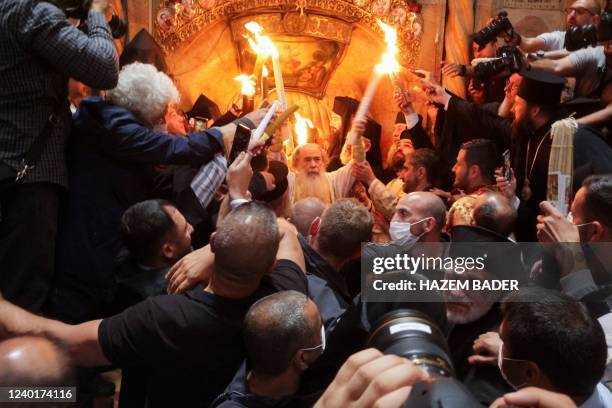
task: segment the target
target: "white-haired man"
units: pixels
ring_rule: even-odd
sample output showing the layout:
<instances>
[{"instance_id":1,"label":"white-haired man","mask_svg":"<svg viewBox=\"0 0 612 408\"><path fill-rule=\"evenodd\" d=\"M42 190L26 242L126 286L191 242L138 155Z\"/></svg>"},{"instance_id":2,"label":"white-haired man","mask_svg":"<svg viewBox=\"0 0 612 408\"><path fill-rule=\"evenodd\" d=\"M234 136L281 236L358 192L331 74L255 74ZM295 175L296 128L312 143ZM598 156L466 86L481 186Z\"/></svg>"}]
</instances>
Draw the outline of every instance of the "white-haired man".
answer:
<instances>
[{"instance_id":1,"label":"white-haired man","mask_svg":"<svg viewBox=\"0 0 612 408\"><path fill-rule=\"evenodd\" d=\"M291 160L291 170L288 175L288 193L292 204L309 197L315 197L328 205L341 198L349 197L353 186L356 181L351 172L351 162L330 173L325 170L328 163L328 155L322 147L313 143L307 143L297 147L294 151ZM354 122L352 131L361 135L365 132L365 120Z\"/></svg>"},{"instance_id":2,"label":"white-haired man","mask_svg":"<svg viewBox=\"0 0 612 408\"><path fill-rule=\"evenodd\" d=\"M77 323L104 315L106 307L113 297L114 283L112 272L115 257L123 245L119 232L121 216L129 206L153 196L153 166L159 164L180 164L201 165L212 160L216 154L229 152L236 126L232 124L189 134L184 137L174 137L151 129L163 119L169 103L178 103L179 94L171 79L151 65L135 63L127 65L121 70L117 87L108 92L106 99L94 97L84 99L74 119L72 142L68 149L69 179L71 190L61 214L58 233L56 278L48 309L48 314L66 322ZM252 128L263 116L258 110L241 119Z\"/></svg>"}]
</instances>

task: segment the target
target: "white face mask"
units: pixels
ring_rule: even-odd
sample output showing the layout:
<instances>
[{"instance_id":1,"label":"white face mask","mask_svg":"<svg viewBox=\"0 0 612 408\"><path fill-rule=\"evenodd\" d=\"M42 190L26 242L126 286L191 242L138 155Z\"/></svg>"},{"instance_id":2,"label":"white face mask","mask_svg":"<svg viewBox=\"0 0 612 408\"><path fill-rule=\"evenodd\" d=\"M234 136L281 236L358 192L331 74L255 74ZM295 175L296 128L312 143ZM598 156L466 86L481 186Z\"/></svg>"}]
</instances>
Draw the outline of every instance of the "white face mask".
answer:
<instances>
[{"instance_id":1,"label":"white face mask","mask_svg":"<svg viewBox=\"0 0 612 408\"><path fill-rule=\"evenodd\" d=\"M503 357L503 343L501 343L499 348L498 359L498 367L500 371L502 377L514 390L518 390L523 387L527 385L526 381L522 383L517 385L512 383L507 377L502 368L504 359L509 360L520 362L528 362L524 360L517 360Z\"/></svg>"},{"instance_id":2,"label":"white face mask","mask_svg":"<svg viewBox=\"0 0 612 408\"><path fill-rule=\"evenodd\" d=\"M411 231L411 227L416 224L420 223L432 217L427 217L414 223L410 223L393 221L390 223L389 234L392 241L403 249L407 250L411 249L418 240L424 233L417 236L413 235Z\"/></svg>"}]
</instances>

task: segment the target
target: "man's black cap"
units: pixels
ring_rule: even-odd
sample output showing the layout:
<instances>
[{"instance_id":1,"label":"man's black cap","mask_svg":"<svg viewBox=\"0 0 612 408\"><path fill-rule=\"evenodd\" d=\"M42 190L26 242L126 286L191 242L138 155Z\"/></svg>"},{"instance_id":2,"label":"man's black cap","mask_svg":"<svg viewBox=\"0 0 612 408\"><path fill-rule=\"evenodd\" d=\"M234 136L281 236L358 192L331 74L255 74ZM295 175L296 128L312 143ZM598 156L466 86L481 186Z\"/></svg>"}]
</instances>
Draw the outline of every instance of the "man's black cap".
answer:
<instances>
[{"instance_id":1,"label":"man's black cap","mask_svg":"<svg viewBox=\"0 0 612 408\"><path fill-rule=\"evenodd\" d=\"M281 197L287 189L288 185L287 177L288 173L288 168L284 163L277 161L269 161L267 172L271 173L274 177L275 188L270 191L266 191L266 184L264 178L260 173L255 173L252 178L249 189L254 200L269 202L273 201Z\"/></svg>"},{"instance_id":2,"label":"man's black cap","mask_svg":"<svg viewBox=\"0 0 612 408\"><path fill-rule=\"evenodd\" d=\"M210 119L216 119L220 117L220 112L218 107L215 102L206 97L205 95L201 94L198 98L190 111L186 112L186 115L190 118L197 118L195 117Z\"/></svg>"},{"instance_id":3,"label":"man's black cap","mask_svg":"<svg viewBox=\"0 0 612 408\"><path fill-rule=\"evenodd\" d=\"M565 80L559 76L539 70L522 71L522 80L518 91L518 95L529 103L537 105L555 106L560 104L561 96L563 90L565 86Z\"/></svg>"}]
</instances>

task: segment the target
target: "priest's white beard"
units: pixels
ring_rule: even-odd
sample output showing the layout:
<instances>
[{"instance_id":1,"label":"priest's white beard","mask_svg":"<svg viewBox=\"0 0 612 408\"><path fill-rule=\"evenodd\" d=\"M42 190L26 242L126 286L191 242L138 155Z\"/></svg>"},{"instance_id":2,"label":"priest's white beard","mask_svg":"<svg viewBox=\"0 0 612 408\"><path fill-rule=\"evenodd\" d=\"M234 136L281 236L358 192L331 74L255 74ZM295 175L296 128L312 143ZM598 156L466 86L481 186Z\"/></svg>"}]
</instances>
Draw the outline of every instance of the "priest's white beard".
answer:
<instances>
[{"instance_id":1,"label":"priest's white beard","mask_svg":"<svg viewBox=\"0 0 612 408\"><path fill-rule=\"evenodd\" d=\"M488 313L493 305L491 302L471 302L467 301L467 297L464 301L452 302L452 300L460 300L458 299L451 299L446 296L447 300L447 318L451 323L458 324L466 324L474 322L478 320Z\"/></svg>"},{"instance_id":2,"label":"priest's white beard","mask_svg":"<svg viewBox=\"0 0 612 408\"><path fill-rule=\"evenodd\" d=\"M295 180L295 192L294 203L304 198L313 197L318 198L326 204L331 204L331 195L330 186L327 178L324 173L314 174L309 174L306 172L297 172Z\"/></svg>"}]
</instances>

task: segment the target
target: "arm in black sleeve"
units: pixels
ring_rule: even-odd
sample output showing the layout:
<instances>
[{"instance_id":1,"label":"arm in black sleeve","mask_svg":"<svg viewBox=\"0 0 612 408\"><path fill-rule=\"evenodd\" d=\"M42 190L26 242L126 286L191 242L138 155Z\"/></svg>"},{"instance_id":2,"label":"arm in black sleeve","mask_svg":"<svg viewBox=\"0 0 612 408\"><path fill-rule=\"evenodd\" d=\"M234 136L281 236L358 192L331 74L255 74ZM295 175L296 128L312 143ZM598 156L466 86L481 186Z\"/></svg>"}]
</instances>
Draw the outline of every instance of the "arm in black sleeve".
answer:
<instances>
[{"instance_id":1,"label":"arm in black sleeve","mask_svg":"<svg viewBox=\"0 0 612 408\"><path fill-rule=\"evenodd\" d=\"M412 142L414 149L424 148L435 149L427 133L422 125L422 119L419 115L419 119L416 125L411 129L406 129L406 133L407 132Z\"/></svg>"},{"instance_id":2,"label":"arm in black sleeve","mask_svg":"<svg viewBox=\"0 0 612 408\"><path fill-rule=\"evenodd\" d=\"M511 121L492 114L491 112L474 103L468 102L452 95L448 105L446 120L455 120L459 129L466 125L466 129L473 129L474 134L468 139L479 138L492 139L504 146L510 146L511 132Z\"/></svg>"}]
</instances>

